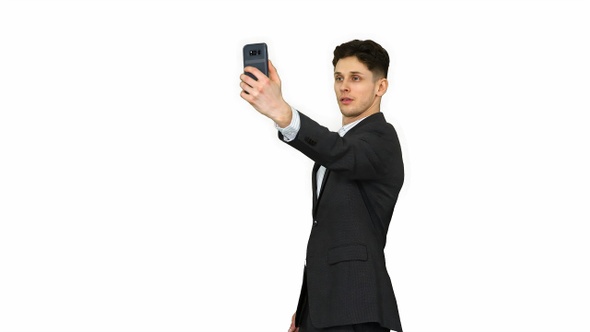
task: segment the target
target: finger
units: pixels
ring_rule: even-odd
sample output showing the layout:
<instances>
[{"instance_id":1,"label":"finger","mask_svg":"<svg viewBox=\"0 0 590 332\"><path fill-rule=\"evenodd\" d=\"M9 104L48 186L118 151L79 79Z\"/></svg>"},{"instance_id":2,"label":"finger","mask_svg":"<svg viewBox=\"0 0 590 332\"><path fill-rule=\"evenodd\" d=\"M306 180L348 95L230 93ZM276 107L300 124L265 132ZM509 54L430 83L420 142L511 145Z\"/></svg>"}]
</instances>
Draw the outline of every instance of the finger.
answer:
<instances>
[{"instance_id":1,"label":"finger","mask_svg":"<svg viewBox=\"0 0 590 332\"><path fill-rule=\"evenodd\" d=\"M259 79L265 76L258 68L252 66L248 66L244 68L245 73L249 73L255 77L255 79L248 75L245 75L248 77L253 80L261 80Z\"/></svg>"},{"instance_id":2,"label":"finger","mask_svg":"<svg viewBox=\"0 0 590 332\"><path fill-rule=\"evenodd\" d=\"M250 86L253 86L255 84L256 80L250 76L244 73L240 75L240 80Z\"/></svg>"},{"instance_id":3,"label":"finger","mask_svg":"<svg viewBox=\"0 0 590 332\"><path fill-rule=\"evenodd\" d=\"M240 82L240 87L244 92L248 93L248 90L252 88L252 87L243 81Z\"/></svg>"},{"instance_id":4,"label":"finger","mask_svg":"<svg viewBox=\"0 0 590 332\"><path fill-rule=\"evenodd\" d=\"M296 316L295 312L292 316L292 319L291 324L288 331L291 332L296 332L298 331L298 327L295 326L295 320Z\"/></svg>"},{"instance_id":5,"label":"finger","mask_svg":"<svg viewBox=\"0 0 590 332\"><path fill-rule=\"evenodd\" d=\"M278 74L278 72L270 60L268 61L269 71L269 77L272 81L279 82L280 82L280 78Z\"/></svg>"},{"instance_id":6,"label":"finger","mask_svg":"<svg viewBox=\"0 0 590 332\"><path fill-rule=\"evenodd\" d=\"M253 86L250 84L256 84L255 80L248 76L243 74L242 76L244 77L242 81L240 83L240 87L245 95L245 97L242 93L242 98L246 99L248 102L252 102L251 98L254 95L252 94L257 95L257 89ZM250 97L246 97L246 96L250 96Z\"/></svg>"}]
</instances>

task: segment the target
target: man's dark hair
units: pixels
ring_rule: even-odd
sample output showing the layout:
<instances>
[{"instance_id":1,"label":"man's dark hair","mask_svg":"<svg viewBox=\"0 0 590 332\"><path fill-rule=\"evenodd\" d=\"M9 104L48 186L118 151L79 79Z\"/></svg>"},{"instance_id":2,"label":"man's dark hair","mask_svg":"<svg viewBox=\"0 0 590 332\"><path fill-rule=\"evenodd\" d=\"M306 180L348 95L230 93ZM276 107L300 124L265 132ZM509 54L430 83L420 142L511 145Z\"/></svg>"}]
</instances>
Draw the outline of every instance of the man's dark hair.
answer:
<instances>
[{"instance_id":1,"label":"man's dark hair","mask_svg":"<svg viewBox=\"0 0 590 332\"><path fill-rule=\"evenodd\" d=\"M381 75L387 79L388 70L390 59L386 50L379 44L371 40L360 40L356 39L337 46L334 51L333 65L335 67L338 61L343 58L354 56L361 62L366 65L369 70L377 77Z\"/></svg>"}]
</instances>

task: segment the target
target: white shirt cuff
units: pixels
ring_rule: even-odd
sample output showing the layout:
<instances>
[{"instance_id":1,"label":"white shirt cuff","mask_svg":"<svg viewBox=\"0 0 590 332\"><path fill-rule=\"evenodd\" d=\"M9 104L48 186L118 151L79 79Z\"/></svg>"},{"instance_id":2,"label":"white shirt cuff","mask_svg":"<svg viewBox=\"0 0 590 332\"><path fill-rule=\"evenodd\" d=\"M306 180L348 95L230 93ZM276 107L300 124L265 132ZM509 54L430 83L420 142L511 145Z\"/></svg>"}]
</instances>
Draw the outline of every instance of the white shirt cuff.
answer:
<instances>
[{"instance_id":1,"label":"white shirt cuff","mask_svg":"<svg viewBox=\"0 0 590 332\"><path fill-rule=\"evenodd\" d=\"M292 112L292 118L291 122L287 127L283 128L279 127L275 122L275 126L283 136L283 140L286 142L290 142L290 141L294 140L300 128L300 117L298 111L293 108L291 108Z\"/></svg>"}]
</instances>

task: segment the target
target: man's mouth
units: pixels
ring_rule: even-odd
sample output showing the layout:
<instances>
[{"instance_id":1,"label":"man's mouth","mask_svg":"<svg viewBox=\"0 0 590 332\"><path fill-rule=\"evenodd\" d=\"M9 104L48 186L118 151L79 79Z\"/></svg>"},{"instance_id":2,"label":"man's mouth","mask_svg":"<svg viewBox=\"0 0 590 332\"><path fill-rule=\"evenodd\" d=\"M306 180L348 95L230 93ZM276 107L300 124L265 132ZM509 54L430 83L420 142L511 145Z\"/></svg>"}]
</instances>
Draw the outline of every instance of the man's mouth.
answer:
<instances>
[{"instance_id":1,"label":"man's mouth","mask_svg":"<svg viewBox=\"0 0 590 332\"><path fill-rule=\"evenodd\" d=\"M346 98L341 98L340 100L342 104L347 105L349 105L353 100L350 98L344 97Z\"/></svg>"}]
</instances>

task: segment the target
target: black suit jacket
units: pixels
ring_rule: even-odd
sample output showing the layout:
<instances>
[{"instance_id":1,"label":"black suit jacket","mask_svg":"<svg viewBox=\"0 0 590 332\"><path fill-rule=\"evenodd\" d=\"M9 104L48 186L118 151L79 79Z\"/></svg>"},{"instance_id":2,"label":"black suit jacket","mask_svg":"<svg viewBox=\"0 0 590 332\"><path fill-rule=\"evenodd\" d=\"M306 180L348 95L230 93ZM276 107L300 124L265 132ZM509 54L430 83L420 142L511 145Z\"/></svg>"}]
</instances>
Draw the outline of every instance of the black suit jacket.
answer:
<instances>
[{"instance_id":1,"label":"black suit jacket","mask_svg":"<svg viewBox=\"0 0 590 332\"><path fill-rule=\"evenodd\" d=\"M296 316L300 319L303 302L307 301L312 322L318 328L374 322L393 330L402 331L396 300L385 264L384 251L386 236L392 215L405 176L400 145L397 134L393 126L387 123L382 113L373 114L363 120L342 137L322 126L300 112L301 126L295 139L287 143L315 161L312 178L313 192L313 224L307 248L303 287ZM319 197L316 194L316 172L320 164L327 168Z\"/></svg>"}]
</instances>

